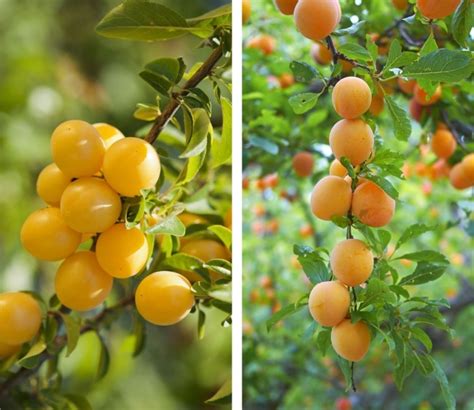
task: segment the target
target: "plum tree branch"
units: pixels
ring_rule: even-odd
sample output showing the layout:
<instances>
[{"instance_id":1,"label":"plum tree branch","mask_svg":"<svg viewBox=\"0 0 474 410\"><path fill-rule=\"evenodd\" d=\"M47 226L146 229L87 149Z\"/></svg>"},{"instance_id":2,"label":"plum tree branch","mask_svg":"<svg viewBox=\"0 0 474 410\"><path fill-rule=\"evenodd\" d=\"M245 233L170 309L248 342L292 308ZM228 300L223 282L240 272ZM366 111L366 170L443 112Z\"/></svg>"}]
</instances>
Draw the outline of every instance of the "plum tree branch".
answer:
<instances>
[{"instance_id":1,"label":"plum tree branch","mask_svg":"<svg viewBox=\"0 0 474 410\"><path fill-rule=\"evenodd\" d=\"M185 84L180 92L173 95L161 114L156 119L145 140L152 144L156 140L162 131L173 117L182 104L182 99L188 95L190 91L194 88L203 80L208 77L217 63L223 55L224 49L223 44L220 44L208 57L201 66Z\"/></svg>"},{"instance_id":2,"label":"plum tree branch","mask_svg":"<svg viewBox=\"0 0 474 410\"><path fill-rule=\"evenodd\" d=\"M13 373L4 381L0 385L0 398L8 393L10 389L25 381L38 372L43 364L53 356L46 350L39 355L37 364L34 368L28 369L23 367L14 373ZM80 332L81 335L90 331L94 330L104 321L107 316L131 305L134 301L134 296L130 296L122 300L115 305L105 309L81 327ZM67 336L58 336L53 340L53 344L60 352L67 344Z\"/></svg>"}]
</instances>

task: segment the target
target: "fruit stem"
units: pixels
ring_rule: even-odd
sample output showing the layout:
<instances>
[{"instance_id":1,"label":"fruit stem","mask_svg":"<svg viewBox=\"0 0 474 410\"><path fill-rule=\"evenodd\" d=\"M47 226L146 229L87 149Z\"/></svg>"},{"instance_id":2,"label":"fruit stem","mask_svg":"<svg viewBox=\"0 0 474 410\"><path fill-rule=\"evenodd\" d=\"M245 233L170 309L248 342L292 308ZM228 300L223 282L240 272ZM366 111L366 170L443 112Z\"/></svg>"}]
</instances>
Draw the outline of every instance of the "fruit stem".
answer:
<instances>
[{"instance_id":1,"label":"fruit stem","mask_svg":"<svg viewBox=\"0 0 474 410\"><path fill-rule=\"evenodd\" d=\"M195 88L200 82L210 75L214 67L223 55L224 47L222 42L209 56L195 73L184 85L182 91L173 95L161 115L158 116L155 121L145 140L151 144L153 144L165 127L174 116L181 105L182 99L188 95L191 89Z\"/></svg>"}]
</instances>

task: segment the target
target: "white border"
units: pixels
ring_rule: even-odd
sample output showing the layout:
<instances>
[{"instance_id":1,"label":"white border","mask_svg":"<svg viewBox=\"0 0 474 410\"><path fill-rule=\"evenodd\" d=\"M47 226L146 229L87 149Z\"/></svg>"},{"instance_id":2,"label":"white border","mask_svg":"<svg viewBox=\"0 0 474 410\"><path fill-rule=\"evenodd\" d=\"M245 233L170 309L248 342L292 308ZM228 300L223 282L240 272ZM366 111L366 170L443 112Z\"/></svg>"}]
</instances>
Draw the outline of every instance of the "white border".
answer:
<instances>
[{"instance_id":1,"label":"white border","mask_svg":"<svg viewBox=\"0 0 474 410\"><path fill-rule=\"evenodd\" d=\"M242 325L242 209L242 37L242 7L241 0L233 0L232 24L233 28L232 35L232 159L232 207L233 211L232 236L233 289L232 296L233 301L232 324L232 410L239 410L243 409L242 402Z\"/></svg>"}]
</instances>

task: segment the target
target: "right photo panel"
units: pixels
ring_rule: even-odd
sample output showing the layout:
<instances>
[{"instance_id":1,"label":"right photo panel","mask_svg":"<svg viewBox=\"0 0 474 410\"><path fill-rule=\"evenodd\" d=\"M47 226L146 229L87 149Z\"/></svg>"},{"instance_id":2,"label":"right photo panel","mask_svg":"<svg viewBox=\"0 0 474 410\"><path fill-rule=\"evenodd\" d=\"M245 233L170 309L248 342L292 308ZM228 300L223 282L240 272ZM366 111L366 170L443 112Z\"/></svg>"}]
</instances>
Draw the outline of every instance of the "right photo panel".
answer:
<instances>
[{"instance_id":1,"label":"right photo panel","mask_svg":"<svg viewBox=\"0 0 474 410\"><path fill-rule=\"evenodd\" d=\"M474 409L474 327L474 209L473 70L472 1L468 0L243 0L243 400L245 409L429 410Z\"/></svg>"}]
</instances>

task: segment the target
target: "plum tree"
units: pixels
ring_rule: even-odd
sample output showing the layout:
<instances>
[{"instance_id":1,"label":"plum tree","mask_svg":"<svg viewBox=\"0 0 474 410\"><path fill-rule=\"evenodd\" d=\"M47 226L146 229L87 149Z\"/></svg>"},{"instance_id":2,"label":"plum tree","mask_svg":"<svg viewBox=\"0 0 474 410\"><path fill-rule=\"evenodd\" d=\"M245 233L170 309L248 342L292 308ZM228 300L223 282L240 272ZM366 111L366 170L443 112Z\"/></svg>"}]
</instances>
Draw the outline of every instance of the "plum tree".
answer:
<instances>
[{"instance_id":1,"label":"plum tree","mask_svg":"<svg viewBox=\"0 0 474 410\"><path fill-rule=\"evenodd\" d=\"M73 310L80 311L87 311L96 308L102 304L108 296L112 288L113 282L113 277L106 273L99 264L95 253L90 251L80 251L65 259L58 268L55 279L55 288L57 296L63 305Z\"/></svg>"},{"instance_id":2,"label":"plum tree","mask_svg":"<svg viewBox=\"0 0 474 410\"><path fill-rule=\"evenodd\" d=\"M139 229L135 227L127 229L124 223L114 225L99 235L96 246L96 252L97 260L102 269L110 275L117 278L127 278L135 275L141 271L144 267L148 258L148 243L145 234Z\"/></svg>"},{"instance_id":3,"label":"plum tree","mask_svg":"<svg viewBox=\"0 0 474 410\"><path fill-rule=\"evenodd\" d=\"M351 206L352 193L350 184L342 178L335 176L327 176L323 178L315 185L311 195L311 208L314 215L319 218L325 220L329 220L336 216L345 216L348 212Z\"/></svg>"},{"instance_id":4,"label":"plum tree","mask_svg":"<svg viewBox=\"0 0 474 410\"><path fill-rule=\"evenodd\" d=\"M344 119L337 122L332 128L330 132L329 139L330 146L335 157L339 160L343 157L348 158L352 165L357 166L369 159L373 151L374 143L374 135L369 125L360 119L354 119L352 120Z\"/></svg>"},{"instance_id":5,"label":"plum tree","mask_svg":"<svg viewBox=\"0 0 474 410\"><path fill-rule=\"evenodd\" d=\"M445 0L441 1L435 0L417 0L416 4L418 8L422 15L429 19L442 19L452 14L460 4L461 0Z\"/></svg>"},{"instance_id":6,"label":"plum tree","mask_svg":"<svg viewBox=\"0 0 474 410\"><path fill-rule=\"evenodd\" d=\"M388 195L384 190L374 183L370 181L366 181L357 187L353 193L351 210L353 215L360 219L361 222L372 227L381 227L387 225L391 220L394 214L396 205L395 200Z\"/></svg>"},{"instance_id":7,"label":"plum tree","mask_svg":"<svg viewBox=\"0 0 474 410\"><path fill-rule=\"evenodd\" d=\"M332 100L335 111L342 117L346 119L356 119L369 110L371 106L372 98L371 90L365 81L357 77L350 76L338 81L333 90L332 95Z\"/></svg>"},{"instance_id":8,"label":"plum tree","mask_svg":"<svg viewBox=\"0 0 474 410\"><path fill-rule=\"evenodd\" d=\"M323 39L333 32L339 23L341 18L341 8L338 0L299 0L296 5L294 12L295 23L298 30L304 36L312 40L317 41Z\"/></svg>"},{"instance_id":9,"label":"plum tree","mask_svg":"<svg viewBox=\"0 0 474 410\"><path fill-rule=\"evenodd\" d=\"M53 163L46 166L40 173L37 180L36 187L38 195L45 203L53 207L59 207L61 196L66 188L72 180L72 178L66 175L58 168L56 164Z\"/></svg>"},{"instance_id":10,"label":"plum tree","mask_svg":"<svg viewBox=\"0 0 474 410\"><path fill-rule=\"evenodd\" d=\"M20 235L22 245L28 252L38 259L50 261L55 261L63 259L70 255L74 252L81 242L81 234L70 228L63 218L58 208L45 208L33 212L25 221L22 227Z\"/></svg>"},{"instance_id":11,"label":"plum tree","mask_svg":"<svg viewBox=\"0 0 474 410\"><path fill-rule=\"evenodd\" d=\"M160 161L156 150L147 142L141 139L129 137L118 141L111 146L107 151L104 158L103 171L105 179L110 186L117 192L124 196L131 197L139 195L141 190L154 188L159 178L161 170Z\"/></svg>"},{"instance_id":12,"label":"plum tree","mask_svg":"<svg viewBox=\"0 0 474 410\"><path fill-rule=\"evenodd\" d=\"M64 174L72 178L87 177L98 173L101 169L105 151L105 145L98 131L90 124L84 121L78 120L71 120L62 123L55 129L51 137L51 147L53 159L55 163Z\"/></svg>"},{"instance_id":13,"label":"plum tree","mask_svg":"<svg viewBox=\"0 0 474 410\"><path fill-rule=\"evenodd\" d=\"M285 15L292 15L294 12L295 7L298 2L298 0L274 0L277 7L280 12Z\"/></svg>"},{"instance_id":14,"label":"plum tree","mask_svg":"<svg viewBox=\"0 0 474 410\"><path fill-rule=\"evenodd\" d=\"M93 177L88 177L75 180L67 187L62 196L60 206L61 214L66 224L77 232L86 233L90 233L103 232L116 223L121 211L121 202L120 197L104 180Z\"/></svg>"},{"instance_id":15,"label":"plum tree","mask_svg":"<svg viewBox=\"0 0 474 410\"><path fill-rule=\"evenodd\" d=\"M455 151L457 146L457 143L452 133L448 130L442 129L438 129L433 135L431 141L431 146L432 150L438 158L445 159L450 158Z\"/></svg>"},{"instance_id":16,"label":"plum tree","mask_svg":"<svg viewBox=\"0 0 474 410\"><path fill-rule=\"evenodd\" d=\"M314 320L322 326L336 326L345 318L349 311L350 297L348 289L342 284L336 281L328 281L326 282L321 282L314 286L309 297L308 306L310 313Z\"/></svg>"},{"instance_id":17,"label":"plum tree","mask_svg":"<svg viewBox=\"0 0 474 410\"><path fill-rule=\"evenodd\" d=\"M313 172L314 166L314 161L313 156L310 152L305 151L297 153L293 157L292 162L292 166L294 171L298 176L302 177L306 177L310 176Z\"/></svg>"},{"instance_id":18,"label":"plum tree","mask_svg":"<svg viewBox=\"0 0 474 410\"><path fill-rule=\"evenodd\" d=\"M21 292L0 293L0 343L13 346L17 346L30 341L36 336L40 329L42 318L41 310L38 302L29 294Z\"/></svg>"},{"instance_id":19,"label":"plum tree","mask_svg":"<svg viewBox=\"0 0 474 410\"><path fill-rule=\"evenodd\" d=\"M360 240L356 239L348 239L337 244L330 253L330 263L334 276L344 284L352 287L360 285L368 280L373 270L374 262L374 256L367 244Z\"/></svg>"},{"instance_id":20,"label":"plum tree","mask_svg":"<svg viewBox=\"0 0 474 410\"><path fill-rule=\"evenodd\" d=\"M184 319L190 312L194 304L194 297L191 288L191 283L183 276L175 272L167 271L160 271L148 275L138 286L135 294L135 298L137 309L141 316L147 321L160 326L167 326L175 324Z\"/></svg>"},{"instance_id":21,"label":"plum tree","mask_svg":"<svg viewBox=\"0 0 474 410\"><path fill-rule=\"evenodd\" d=\"M360 321L353 324L350 319L346 319L331 329L331 343L337 354L349 361L356 362L362 360L368 351L370 346L371 338L370 332L368 326L364 323Z\"/></svg>"}]
</instances>

